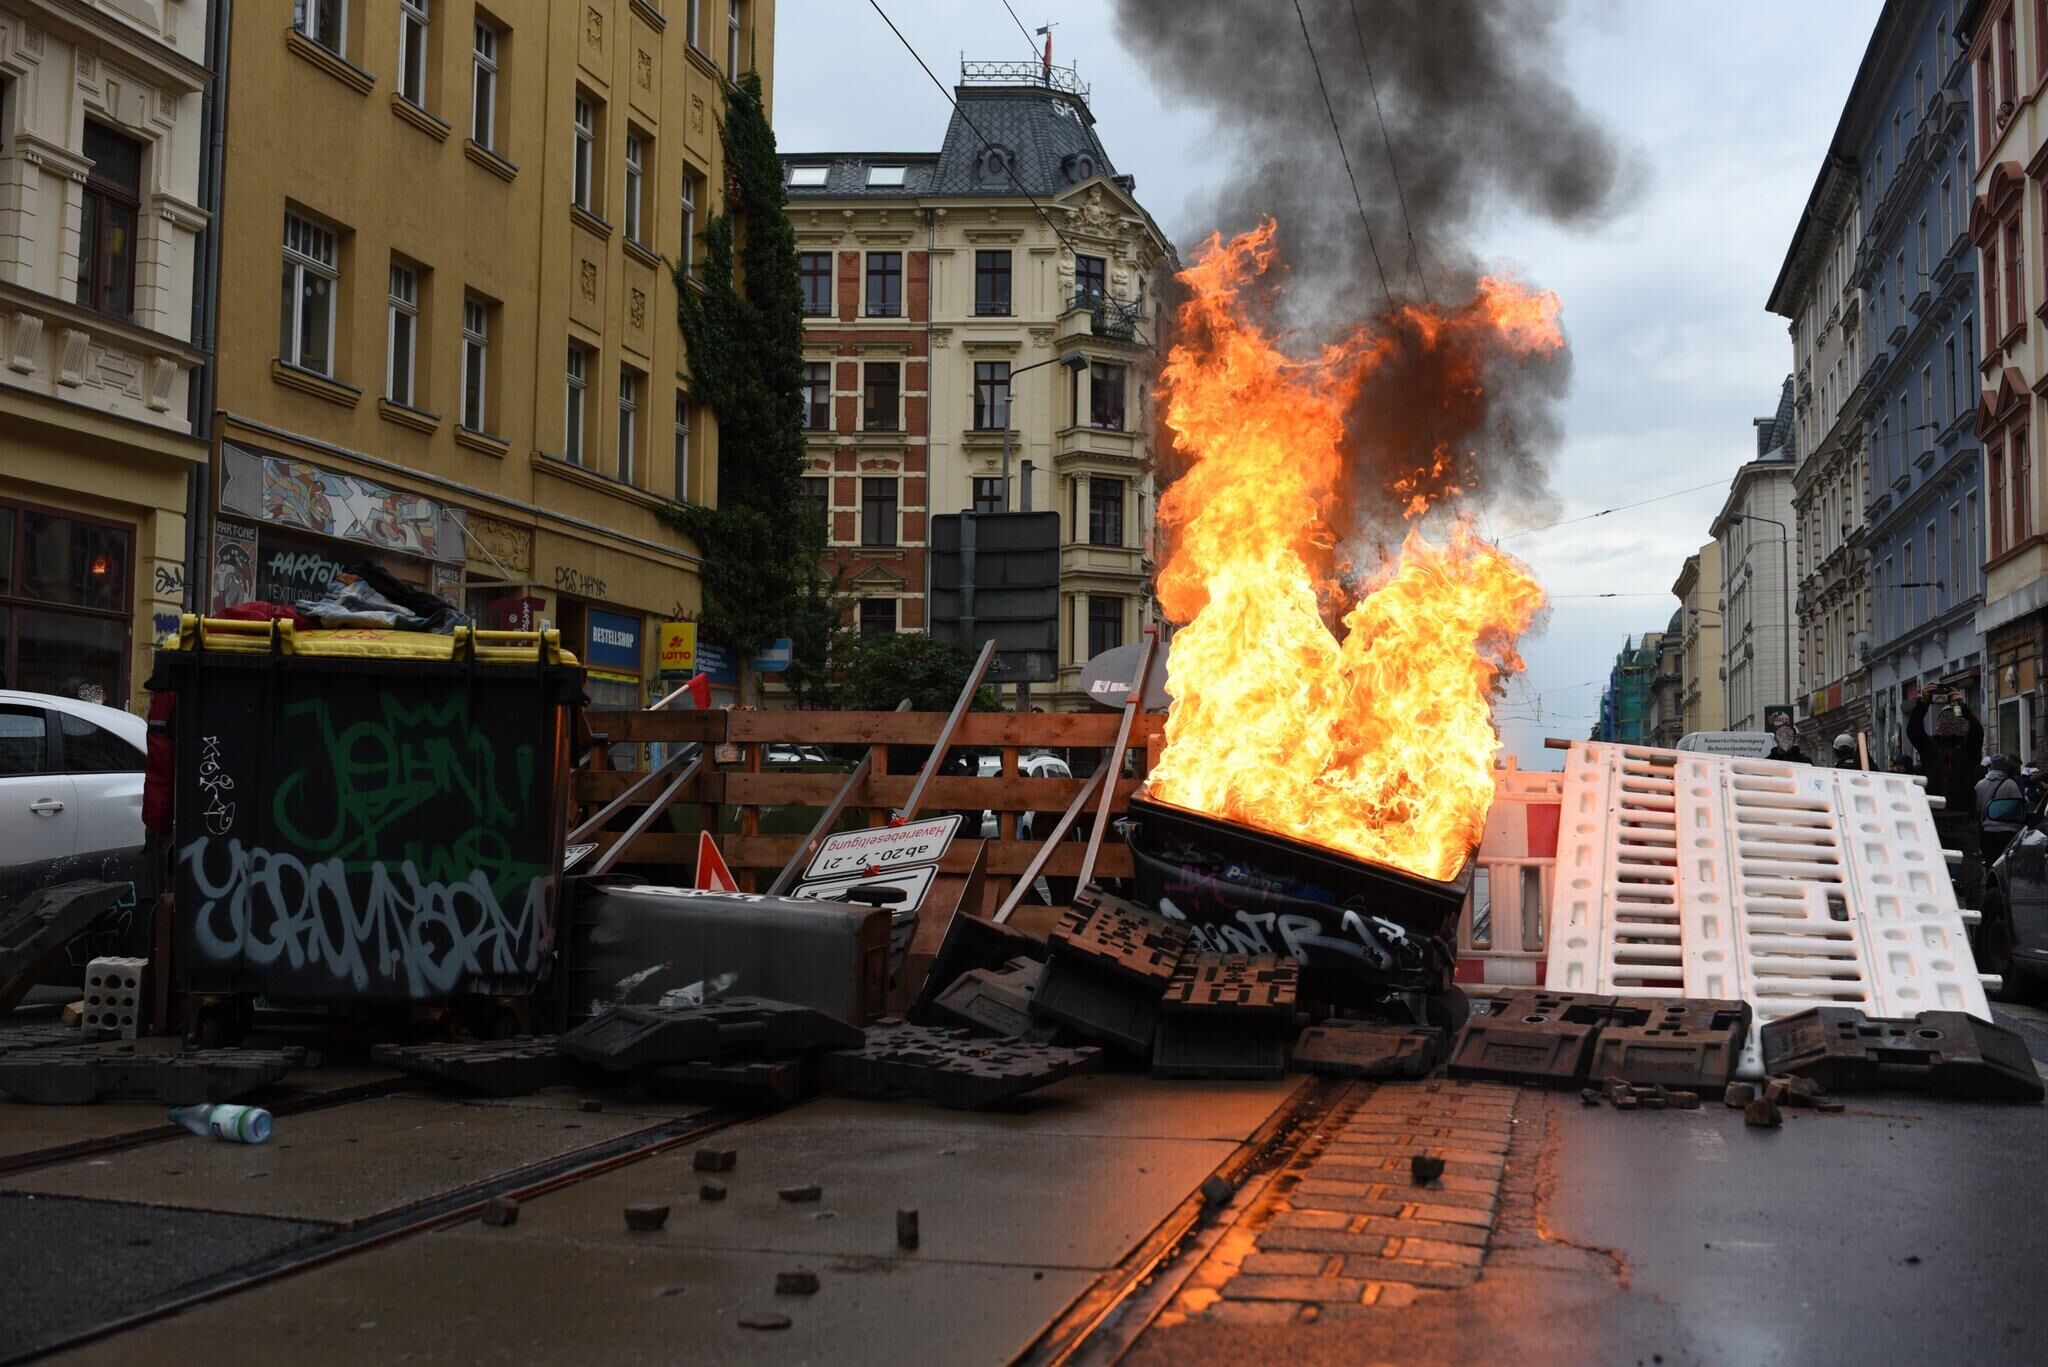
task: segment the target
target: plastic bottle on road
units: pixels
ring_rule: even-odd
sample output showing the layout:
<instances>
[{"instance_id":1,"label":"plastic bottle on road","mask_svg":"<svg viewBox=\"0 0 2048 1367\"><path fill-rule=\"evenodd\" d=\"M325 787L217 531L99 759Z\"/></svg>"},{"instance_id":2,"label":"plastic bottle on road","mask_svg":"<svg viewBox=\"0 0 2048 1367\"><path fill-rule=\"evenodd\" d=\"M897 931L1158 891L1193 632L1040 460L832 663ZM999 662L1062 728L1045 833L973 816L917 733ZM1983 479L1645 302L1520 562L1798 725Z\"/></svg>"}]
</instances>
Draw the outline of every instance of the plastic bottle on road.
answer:
<instances>
[{"instance_id":1,"label":"plastic bottle on road","mask_svg":"<svg viewBox=\"0 0 2048 1367\"><path fill-rule=\"evenodd\" d=\"M269 1111L257 1107L220 1103L173 1108L170 1118L195 1134L243 1144L262 1144L270 1137L273 1121Z\"/></svg>"}]
</instances>

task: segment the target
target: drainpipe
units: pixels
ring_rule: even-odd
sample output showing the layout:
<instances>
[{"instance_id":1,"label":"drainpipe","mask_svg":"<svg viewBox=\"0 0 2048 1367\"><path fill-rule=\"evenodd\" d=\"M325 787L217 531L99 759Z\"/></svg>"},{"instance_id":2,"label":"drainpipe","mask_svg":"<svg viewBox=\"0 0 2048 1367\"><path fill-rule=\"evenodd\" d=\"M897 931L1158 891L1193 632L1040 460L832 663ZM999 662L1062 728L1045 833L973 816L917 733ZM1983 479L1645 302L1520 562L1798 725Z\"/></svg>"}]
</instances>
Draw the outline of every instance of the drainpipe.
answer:
<instances>
[{"instance_id":1,"label":"drainpipe","mask_svg":"<svg viewBox=\"0 0 2048 1367\"><path fill-rule=\"evenodd\" d=\"M209 0L206 64L212 76L202 97L201 207L209 213L199 252L199 278L195 283L193 341L207 356L191 387L187 414L194 434L207 442L207 463L187 473L185 610L204 613L210 596L212 476L215 461L217 373L218 286L221 254L224 154L232 0Z\"/></svg>"},{"instance_id":2,"label":"drainpipe","mask_svg":"<svg viewBox=\"0 0 2048 1367\"><path fill-rule=\"evenodd\" d=\"M927 291L925 356L927 368L925 436L926 440L926 500L924 552L924 634L930 635L932 630L932 597L931 521L935 508L933 493L936 476L933 445L930 438L935 384L934 328L935 306L932 265L936 244L934 211L928 207L921 211L927 228L926 287ZM963 519L963 530L971 535L971 518Z\"/></svg>"}]
</instances>

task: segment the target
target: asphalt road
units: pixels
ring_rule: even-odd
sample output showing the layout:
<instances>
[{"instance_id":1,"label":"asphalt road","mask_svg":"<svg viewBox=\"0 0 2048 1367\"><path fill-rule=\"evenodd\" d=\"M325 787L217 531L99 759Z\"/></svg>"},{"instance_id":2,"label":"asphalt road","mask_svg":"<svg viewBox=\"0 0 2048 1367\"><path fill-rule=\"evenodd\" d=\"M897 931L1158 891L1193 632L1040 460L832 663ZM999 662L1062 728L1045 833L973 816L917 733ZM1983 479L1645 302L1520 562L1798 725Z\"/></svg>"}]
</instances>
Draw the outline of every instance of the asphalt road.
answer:
<instances>
[{"instance_id":1,"label":"asphalt road","mask_svg":"<svg viewBox=\"0 0 2048 1367\"><path fill-rule=\"evenodd\" d=\"M1726 1108L1623 1114L1564 1093L1440 1082L1340 1088L1301 1143L1201 1225L1076 1360L1145 1362L2016 1363L2039 1361L2048 1323L2038 1270L2048 1263L2048 1108L1951 1102L1896 1092L1853 1098L1843 1115L1794 1112L1782 1130L1757 1132ZM1124 1286L1133 1253L1276 1115L1312 1093L1284 1084L1164 1083L1118 1074L1068 1080L999 1115L826 1098L725 1131L715 1142L740 1152L724 1201L704 1201L688 1146L528 1199L511 1229L468 1221L363 1250L79 1349L71 1360L635 1362L702 1362L1013 1362L1082 1298ZM691 1120L692 1108L614 1091L591 1113L567 1090L493 1103L410 1093L280 1116L272 1145L250 1149L182 1136L0 1173L0 1361L71 1331L342 1240L550 1155L565 1163ZM151 1107L36 1108L0 1101L0 1167L45 1144L102 1140L160 1122ZM1448 1154L1453 1166L1427 1190L1408 1189L1409 1148ZM2001 1012L2048 1061L2048 1014L2014 1007ZM622 1208L652 1200L672 1207L662 1231L628 1232ZM895 1214L920 1211L921 1247L897 1247ZM777 1295L778 1273L815 1272L815 1295ZM376 1074L333 1064L295 1083L330 1085ZM781 1189L821 1185L816 1202L784 1201Z\"/></svg>"}]
</instances>

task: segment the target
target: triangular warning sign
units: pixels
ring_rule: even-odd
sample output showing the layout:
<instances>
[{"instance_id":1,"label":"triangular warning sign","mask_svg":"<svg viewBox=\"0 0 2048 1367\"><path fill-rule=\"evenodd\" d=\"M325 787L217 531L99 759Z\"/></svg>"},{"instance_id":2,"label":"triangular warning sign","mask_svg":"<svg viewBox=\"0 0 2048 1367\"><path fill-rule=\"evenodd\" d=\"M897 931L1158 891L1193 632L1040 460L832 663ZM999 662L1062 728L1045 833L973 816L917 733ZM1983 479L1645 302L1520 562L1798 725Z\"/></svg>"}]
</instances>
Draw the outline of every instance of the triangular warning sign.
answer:
<instances>
[{"instance_id":1,"label":"triangular warning sign","mask_svg":"<svg viewBox=\"0 0 2048 1367\"><path fill-rule=\"evenodd\" d=\"M740 890L709 831L700 831L697 859L695 885L697 889L725 892L736 892Z\"/></svg>"}]
</instances>

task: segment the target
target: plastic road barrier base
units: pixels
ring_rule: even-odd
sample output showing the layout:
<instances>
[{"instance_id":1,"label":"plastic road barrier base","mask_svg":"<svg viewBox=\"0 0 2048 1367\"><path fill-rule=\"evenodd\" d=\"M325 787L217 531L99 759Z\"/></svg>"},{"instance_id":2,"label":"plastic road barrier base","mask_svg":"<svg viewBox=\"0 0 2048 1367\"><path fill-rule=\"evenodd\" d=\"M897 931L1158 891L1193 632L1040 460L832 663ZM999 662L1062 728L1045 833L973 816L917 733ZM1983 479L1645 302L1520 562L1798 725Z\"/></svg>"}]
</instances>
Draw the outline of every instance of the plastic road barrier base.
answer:
<instances>
[{"instance_id":1,"label":"plastic road barrier base","mask_svg":"<svg viewBox=\"0 0 2048 1367\"><path fill-rule=\"evenodd\" d=\"M934 1023L933 1007L940 995L950 990L963 976L975 970L1003 971L1006 965L1020 958L1043 962L1049 949L1045 940L1029 933L961 912L954 915L928 971L924 985L908 1016L914 1023Z\"/></svg>"},{"instance_id":2,"label":"plastic road barrier base","mask_svg":"<svg viewBox=\"0 0 2048 1367\"><path fill-rule=\"evenodd\" d=\"M1090 886L1077 892L1074 903L1050 937L1050 950L1055 959L1083 960L1102 971L1124 977L1157 993L1166 988L1187 949L1191 932L1186 925Z\"/></svg>"},{"instance_id":3,"label":"plastic road barrier base","mask_svg":"<svg viewBox=\"0 0 2048 1367\"><path fill-rule=\"evenodd\" d=\"M785 1056L815 1049L857 1047L864 1039L861 1029L813 1008L754 998L731 998L690 1006L621 1006L608 1009L560 1037L560 1051L589 1063L612 1068Z\"/></svg>"},{"instance_id":4,"label":"plastic road barrier base","mask_svg":"<svg viewBox=\"0 0 2048 1367\"><path fill-rule=\"evenodd\" d=\"M1135 984L1126 978L1093 970L1086 960L1073 960L1056 955L1045 966L1030 1006L1033 1016L1071 1028L1088 1037L1149 1059L1160 1013L1159 990Z\"/></svg>"},{"instance_id":5,"label":"plastic road barrier base","mask_svg":"<svg viewBox=\"0 0 2048 1367\"><path fill-rule=\"evenodd\" d=\"M0 998L19 976L30 972L133 889L130 883L75 881L42 888L0 915Z\"/></svg>"},{"instance_id":6,"label":"plastic road barrier base","mask_svg":"<svg viewBox=\"0 0 2048 1367\"><path fill-rule=\"evenodd\" d=\"M1444 1035L1438 1030L1374 1022L1333 1020L1304 1030L1296 1040L1290 1055L1290 1066L1299 1071L1356 1078L1420 1078L1432 1071L1444 1053Z\"/></svg>"},{"instance_id":7,"label":"plastic road barrier base","mask_svg":"<svg viewBox=\"0 0 2048 1367\"><path fill-rule=\"evenodd\" d=\"M1033 1017L1030 1007L1042 977L1043 965L1033 959L1013 959L1002 972L977 968L964 974L936 998L932 1013L949 1025L964 1026L985 1033L1039 1043L1054 1043L1060 1027L1054 1022Z\"/></svg>"},{"instance_id":8,"label":"plastic road barrier base","mask_svg":"<svg viewBox=\"0 0 2048 1367\"><path fill-rule=\"evenodd\" d=\"M1830 1091L1851 1092L1891 1088L1927 1091L1949 1097L2041 1102L2045 1091L2022 1037L2008 1029L1960 1012L1928 1010L1910 1019L1871 1018L1853 1007L1821 1007L1766 1023L1759 1032L1766 1072L1811 1077Z\"/></svg>"},{"instance_id":9,"label":"plastic road barrier base","mask_svg":"<svg viewBox=\"0 0 2048 1367\"><path fill-rule=\"evenodd\" d=\"M869 1028L864 1048L823 1053L818 1060L821 1077L829 1086L860 1096L879 1097L902 1094L918 1096L950 1109L974 1109L992 1105L1097 1065L1102 1051L1091 1047L1068 1048L981 1039L966 1031L927 1028L898 1021L883 1021Z\"/></svg>"},{"instance_id":10,"label":"plastic road barrier base","mask_svg":"<svg viewBox=\"0 0 2048 1367\"><path fill-rule=\"evenodd\" d=\"M488 1041L465 1040L403 1045L381 1044L372 1047L371 1060L425 1080L488 1097L526 1095L547 1087L575 1084L587 1070L576 1060L558 1052L554 1036L522 1037Z\"/></svg>"},{"instance_id":11,"label":"plastic road barrier base","mask_svg":"<svg viewBox=\"0 0 2048 1367\"><path fill-rule=\"evenodd\" d=\"M83 1044L24 1051L0 1059L0 1089L34 1104L73 1105L103 1100L149 1101L172 1106L228 1101L281 1079L307 1062L307 1050L297 1047L278 1049L232 1049L139 1053L129 1044L101 1046Z\"/></svg>"},{"instance_id":12,"label":"plastic road barrier base","mask_svg":"<svg viewBox=\"0 0 2048 1367\"><path fill-rule=\"evenodd\" d=\"M1474 1015L1458 1033L1447 1064L1449 1075L1560 1087L1577 1086L1588 1074L1596 1036L1613 1005L1613 997L1562 993L1547 993L1495 1000L1493 1015Z\"/></svg>"},{"instance_id":13,"label":"plastic road barrier base","mask_svg":"<svg viewBox=\"0 0 2048 1367\"><path fill-rule=\"evenodd\" d=\"M1746 1002L1659 998L1618 997L1595 1042L1590 1074L1593 1078L1619 1077L1632 1084L1710 1091L1720 1090L1734 1073L1746 1042L1752 1011Z\"/></svg>"},{"instance_id":14,"label":"plastic road barrier base","mask_svg":"<svg viewBox=\"0 0 2048 1367\"><path fill-rule=\"evenodd\" d=\"M658 1097L772 1107L790 1104L807 1094L813 1086L814 1066L806 1059L752 1060L719 1063L697 1062L656 1066L637 1070L633 1078Z\"/></svg>"}]
</instances>

